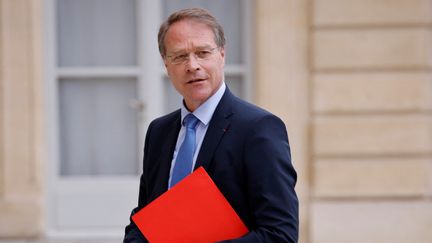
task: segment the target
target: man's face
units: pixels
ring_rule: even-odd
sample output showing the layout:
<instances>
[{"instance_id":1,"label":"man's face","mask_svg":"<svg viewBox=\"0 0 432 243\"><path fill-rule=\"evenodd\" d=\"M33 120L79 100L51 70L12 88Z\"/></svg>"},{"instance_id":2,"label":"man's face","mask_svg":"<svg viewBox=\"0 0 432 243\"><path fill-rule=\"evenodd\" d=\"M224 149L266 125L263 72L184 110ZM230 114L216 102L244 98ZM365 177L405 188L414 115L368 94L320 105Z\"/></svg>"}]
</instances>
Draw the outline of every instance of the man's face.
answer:
<instances>
[{"instance_id":1,"label":"man's face","mask_svg":"<svg viewBox=\"0 0 432 243\"><path fill-rule=\"evenodd\" d=\"M221 84L223 76L223 70L225 62L225 55L223 47L217 48L212 29L206 25L190 19L186 19L175 23L168 30L164 41L166 49L166 54L164 61L169 77L177 91L182 95L188 109L193 111L217 91Z\"/></svg>"}]
</instances>

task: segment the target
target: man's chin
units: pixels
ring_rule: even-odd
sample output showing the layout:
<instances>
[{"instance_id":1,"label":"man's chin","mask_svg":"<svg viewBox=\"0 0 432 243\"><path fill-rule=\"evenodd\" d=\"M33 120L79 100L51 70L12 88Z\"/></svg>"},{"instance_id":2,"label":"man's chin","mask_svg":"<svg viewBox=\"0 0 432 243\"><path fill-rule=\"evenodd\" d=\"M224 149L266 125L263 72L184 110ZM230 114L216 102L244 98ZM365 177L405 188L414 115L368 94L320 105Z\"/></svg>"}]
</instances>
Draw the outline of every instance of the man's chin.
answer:
<instances>
[{"instance_id":1,"label":"man's chin","mask_svg":"<svg viewBox=\"0 0 432 243\"><path fill-rule=\"evenodd\" d=\"M202 92L204 93L196 94L196 93L188 98L190 99L186 99L186 104L188 104L188 108L189 108L189 104L191 104L196 108L203 104L211 95L211 93L209 92Z\"/></svg>"}]
</instances>

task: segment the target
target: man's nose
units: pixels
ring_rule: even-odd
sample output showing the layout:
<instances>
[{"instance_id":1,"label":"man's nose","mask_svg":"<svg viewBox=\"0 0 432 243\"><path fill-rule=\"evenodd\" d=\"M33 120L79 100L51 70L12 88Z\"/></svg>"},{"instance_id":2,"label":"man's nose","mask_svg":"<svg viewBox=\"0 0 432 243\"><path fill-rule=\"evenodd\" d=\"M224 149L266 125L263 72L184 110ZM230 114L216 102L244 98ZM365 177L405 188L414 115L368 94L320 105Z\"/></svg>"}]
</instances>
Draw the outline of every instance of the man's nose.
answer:
<instances>
[{"instance_id":1,"label":"man's nose","mask_svg":"<svg viewBox=\"0 0 432 243\"><path fill-rule=\"evenodd\" d=\"M186 64L187 72L193 72L199 70L200 70L200 64L196 56L192 53L189 56L189 57Z\"/></svg>"}]
</instances>

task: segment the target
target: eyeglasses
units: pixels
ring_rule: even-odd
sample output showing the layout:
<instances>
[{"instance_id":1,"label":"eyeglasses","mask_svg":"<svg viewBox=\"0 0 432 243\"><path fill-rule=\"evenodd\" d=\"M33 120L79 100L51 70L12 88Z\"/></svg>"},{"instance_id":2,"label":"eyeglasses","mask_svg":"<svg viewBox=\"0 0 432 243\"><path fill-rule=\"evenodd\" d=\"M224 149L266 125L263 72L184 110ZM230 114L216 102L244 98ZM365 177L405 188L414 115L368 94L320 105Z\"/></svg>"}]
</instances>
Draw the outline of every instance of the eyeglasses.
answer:
<instances>
[{"instance_id":1,"label":"eyeglasses","mask_svg":"<svg viewBox=\"0 0 432 243\"><path fill-rule=\"evenodd\" d=\"M170 63L175 65L179 64L183 64L190 60L190 54L192 54L198 62L199 61L208 60L212 55L217 48L218 50L218 47L208 49L204 48L202 49L198 49L190 53L182 52L175 54L166 56Z\"/></svg>"}]
</instances>

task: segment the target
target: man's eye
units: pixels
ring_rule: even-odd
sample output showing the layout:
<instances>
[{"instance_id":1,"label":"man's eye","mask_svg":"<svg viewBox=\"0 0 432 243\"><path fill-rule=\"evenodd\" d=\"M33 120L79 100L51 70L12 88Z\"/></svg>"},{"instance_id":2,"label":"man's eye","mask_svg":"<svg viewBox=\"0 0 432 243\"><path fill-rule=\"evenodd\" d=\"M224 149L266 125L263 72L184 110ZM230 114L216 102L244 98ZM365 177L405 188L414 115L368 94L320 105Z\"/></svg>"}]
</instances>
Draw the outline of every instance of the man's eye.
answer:
<instances>
[{"instance_id":1,"label":"man's eye","mask_svg":"<svg viewBox=\"0 0 432 243\"><path fill-rule=\"evenodd\" d=\"M196 52L196 55L201 58L203 58L208 57L211 53L212 52L205 50L200 51Z\"/></svg>"},{"instance_id":2,"label":"man's eye","mask_svg":"<svg viewBox=\"0 0 432 243\"><path fill-rule=\"evenodd\" d=\"M174 61L182 61L186 59L187 58L187 54L180 54L182 55L178 55L174 57Z\"/></svg>"}]
</instances>

